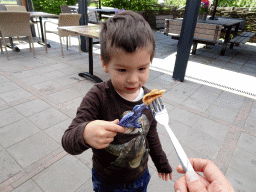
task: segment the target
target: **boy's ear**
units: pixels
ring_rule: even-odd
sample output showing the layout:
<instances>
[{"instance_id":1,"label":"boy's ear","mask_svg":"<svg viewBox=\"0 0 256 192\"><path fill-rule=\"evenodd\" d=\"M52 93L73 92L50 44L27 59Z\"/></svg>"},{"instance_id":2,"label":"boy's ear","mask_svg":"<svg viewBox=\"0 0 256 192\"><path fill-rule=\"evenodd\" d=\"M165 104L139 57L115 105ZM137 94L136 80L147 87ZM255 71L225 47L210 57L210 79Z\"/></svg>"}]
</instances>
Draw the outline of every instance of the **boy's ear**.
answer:
<instances>
[{"instance_id":1,"label":"boy's ear","mask_svg":"<svg viewBox=\"0 0 256 192\"><path fill-rule=\"evenodd\" d=\"M105 73L108 73L108 68L107 64L106 64L101 56L100 57L102 64L103 69Z\"/></svg>"}]
</instances>

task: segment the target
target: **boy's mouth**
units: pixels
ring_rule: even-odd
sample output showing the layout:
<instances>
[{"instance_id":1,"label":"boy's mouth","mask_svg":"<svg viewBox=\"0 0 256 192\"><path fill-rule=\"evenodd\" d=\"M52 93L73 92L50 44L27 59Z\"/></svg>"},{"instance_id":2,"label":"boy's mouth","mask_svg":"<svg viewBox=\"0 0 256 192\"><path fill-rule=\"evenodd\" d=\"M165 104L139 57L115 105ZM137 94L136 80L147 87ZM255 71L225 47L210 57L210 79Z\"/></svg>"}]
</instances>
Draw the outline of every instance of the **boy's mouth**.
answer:
<instances>
[{"instance_id":1,"label":"boy's mouth","mask_svg":"<svg viewBox=\"0 0 256 192\"><path fill-rule=\"evenodd\" d=\"M137 88L127 88L129 87L125 88L129 91L132 91L136 89Z\"/></svg>"}]
</instances>

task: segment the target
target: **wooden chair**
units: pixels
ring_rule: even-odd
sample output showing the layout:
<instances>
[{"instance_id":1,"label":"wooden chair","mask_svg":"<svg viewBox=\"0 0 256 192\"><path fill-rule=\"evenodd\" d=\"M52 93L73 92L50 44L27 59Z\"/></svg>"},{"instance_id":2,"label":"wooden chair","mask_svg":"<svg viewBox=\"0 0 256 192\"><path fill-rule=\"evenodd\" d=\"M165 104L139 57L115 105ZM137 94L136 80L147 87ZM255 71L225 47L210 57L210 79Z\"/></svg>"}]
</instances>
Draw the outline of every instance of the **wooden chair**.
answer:
<instances>
[{"instance_id":1,"label":"wooden chair","mask_svg":"<svg viewBox=\"0 0 256 192\"><path fill-rule=\"evenodd\" d=\"M53 33L57 35L59 35L60 42L61 46L61 49L62 57L64 57L63 47L62 45L62 41L61 37L66 37L67 47L68 50L68 37L71 36L76 36L78 37L79 45L79 52L81 52L80 40L80 36L79 35L75 35L71 33L64 31L54 31L47 29L47 23L51 23L57 25L58 27L61 26L79 26L79 21L81 17L81 14L63 13L62 12L59 16L59 19L57 24L53 22L49 21L45 21L44 26L45 42L47 42L46 33ZM45 50L47 54L47 44L45 44Z\"/></svg>"},{"instance_id":2,"label":"wooden chair","mask_svg":"<svg viewBox=\"0 0 256 192\"><path fill-rule=\"evenodd\" d=\"M30 51L31 49L31 43L33 48L33 54L35 58L35 53L32 35L31 33L30 22L30 13L26 12L14 12L2 11L4 12L0 12L0 27L2 35L3 43L6 53L7 59L9 59L9 57L6 45L5 39L6 37L10 37L27 36L29 41Z\"/></svg>"}]
</instances>

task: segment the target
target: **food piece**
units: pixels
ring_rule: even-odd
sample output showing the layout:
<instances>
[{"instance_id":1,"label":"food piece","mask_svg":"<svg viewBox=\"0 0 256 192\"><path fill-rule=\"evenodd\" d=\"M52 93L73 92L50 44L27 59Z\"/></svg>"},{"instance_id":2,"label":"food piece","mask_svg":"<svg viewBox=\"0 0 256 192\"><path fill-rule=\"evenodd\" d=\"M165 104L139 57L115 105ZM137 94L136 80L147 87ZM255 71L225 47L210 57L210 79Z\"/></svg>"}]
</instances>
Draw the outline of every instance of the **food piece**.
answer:
<instances>
[{"instance_id":1,"label":"food piece","mask_svg":"<svg viewBox=\"0 0 256 192\"><path fill-rule=\"evenodd\" d=\"M163 93L167 91L165 90L164 90L155 89L151 90L151 92L147 94L143 97L143 101L146 105L147 106L154 100L159 97L162 97Z\"/></svg>"}]
</instances>

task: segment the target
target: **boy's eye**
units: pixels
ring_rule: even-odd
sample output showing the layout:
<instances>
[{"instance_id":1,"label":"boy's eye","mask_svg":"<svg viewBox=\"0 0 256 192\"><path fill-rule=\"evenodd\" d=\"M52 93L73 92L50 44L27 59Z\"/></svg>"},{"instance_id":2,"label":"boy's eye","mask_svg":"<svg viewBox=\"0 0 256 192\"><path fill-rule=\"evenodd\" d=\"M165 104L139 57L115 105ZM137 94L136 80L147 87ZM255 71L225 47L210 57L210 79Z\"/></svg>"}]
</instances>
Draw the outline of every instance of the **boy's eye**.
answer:
<instances>
[{"instance_id":1,"label":"boy's eye","mask_svg":"<svg viewBox=\"0 0 256 192\"><path fill-rule=\"evenodd\" d=\"M139 68L139 70L145 70L147 68L143 67L145 68Z\"/></svg>"},{"instance_id":2,"label":"boy's eye","mask_svg":"<svg viewBox=\"0 0 256 192\"><path fill-rule=\"evenodd\" d=\"M126 69L118 69L119 72L126 72Z\"/></svg>"}]
</instances>

